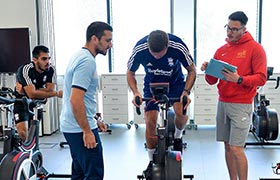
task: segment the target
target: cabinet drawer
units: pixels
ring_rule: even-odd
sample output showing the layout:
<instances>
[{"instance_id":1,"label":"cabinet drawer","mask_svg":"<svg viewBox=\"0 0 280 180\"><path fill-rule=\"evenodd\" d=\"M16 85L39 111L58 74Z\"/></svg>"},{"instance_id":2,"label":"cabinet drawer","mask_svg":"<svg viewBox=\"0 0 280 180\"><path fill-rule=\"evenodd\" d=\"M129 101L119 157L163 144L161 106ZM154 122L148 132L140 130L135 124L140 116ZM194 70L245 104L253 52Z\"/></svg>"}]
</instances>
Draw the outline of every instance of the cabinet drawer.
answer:
<instances>
[{"instance_id":1,"label":"cabinet drawer","mask_svg":"<svg viewBox=\"0 0 280 180\"><path fill-rule=\"evenodd\" d=\"M145 75L143 74L136 74L135 77L138 85L139 84L143 84L144 83L144 79Z\"/></svg>"},{"instance_id":2,"label":"cabinet drawer","mask_svg":"<svg viewBox=\"0 0 280 180\"><path fill-rule=\"evenodd\" d=\"M280 88L275 89L276 85L276 81L267 81L263 88L264 89L262 89L265 94L279 94L280 92Z\"/></svg>"},{"instance_id":3,"label":"cabinet drawer","mask_svg":"<svg viewBox=\"0 0 280 180\"><path fill-rule=\"evenodd\" d=\"M144 115L143 114L139 115L135 114L134 117L133 121L135 122L133 123L140 124L145 124Z\"/></svg>"},{"instance_id":4,"label":"cabinet drawer","mask_svg":"<svg viewBox=\"0 0 280 180\"><path fill-rule=\"evenodd\" d=\"M217 96L215 95L210 95L212 96L208 95L195 95L194 98L194 102L195 106L199 104L205 105L207 104L211 104L216 105L217 103Z\"/></svg>"},{"instance_id":5,"label":"cabinet drawer","mask_svg":"<svg viewBox=\"0 0 280 180\"><path fill-rule=\"evenodd\" d=\"M194 93L197 94L213 94L217 95L217 89L216 85L211 85L203 84L205 85L199 84L195 84L194 87Z\"/></svg>"},{"instance_id":6,"label":"cabinet drawer","mask_svg":"<svg viewBox=\"0 0 280 180\"><path fill-rule=\"evenodd\" d=\"M198 74L196 77L195 85L196 84L208 84L205 79L205 74Z\"/></svg>"},{"instance_id":7,"label":"cabinet drawer","mask_svg":"<svg viewBox=\"0 0 280 180\"><path fill-rule=\"evenodd\" d=\"M194 113L195 117L197 115L215 115L217 110L216 105L198 105L194 106Z\"/></svg>"},{"instance_id":8,"label":"cabinet drawer","mask_svg":"<svg viewBox=\"0 0 280 180\"><path fill-rule=\"evenodd\" d=\"M122 104L126 104L127 106L128 102L128 98L127 95L103 95L103 103L104 105L107 104L105 105L110 104L118 104L116 105Z\"/></svg>"},{"instance_id":9,"label":"cabinet drawer","mask_svg":"<svg viewBox=\"0 0 280 180\"><path fill-rule=\"evenodd\" d=\"M215 125L216 123L216 116L214 115L205 116L201 115L196 115L198 116L194 116L194 123L198 125Z\"/></svg>"},{"instance_id":10,"label":"cabinet drawer","mask_svg":"<svg viewBox=\"0 0 280 180\"><path fill-rule=\"evenodd\" d=\"M103 94L112 94L116 95L121 94L126 94L128 93L128 89L127 85L103 85L102 88Z\"/></svg>"},{"instance_id":11,"label":"cabinet drawer","mask_svg":"<svg viewBox=\"0 0 280 180\"><path fill-rule=\"evenodd\" d=\"M112 104L104 105L103 103L103 114L128 114L128 105L122 105L118 104L114 105Z\"/></svg>"},{"instance_id":12,"label":"cabinet drawer","mask_svg":"<svg viewBox=\"0 0 280 180\"><path fill-rule=\"evenodd\" d=\"M107 74L109 75L103 74L101 77L102 85L106 85L107 84L112 85L110 84L121 85L119 84L127 85L127 83L126 74L118 75L120 74Z\"/></svg>"},{"instance_id":13,"label":"cabinet drawer","mask_svg":"<svg viewBox=\"0 0 280 180\"><path fill-rule=\"evenodd\" d=\"M276 94L278 95L274 94L266 94L266 98L270 100L270 102L271 106L273 104L279 104L280 102L280 95Z\"/></svg>"},{"instance_id":14,"label":"cabinet drawer","mask_svg":"<svg viewBox=\"0 0 280 180\"><path fill-rule=\"evenodd\" d=\"M126 115L116 115L104 114L103 116L104 122L111 124L127 124L129 120L128 121L128 116Z\"/></svg>"},{"instance_id":15,"label":"cabinet drawer","mask_svg":"<svg viewBox=\"0 0 280 180\"><path fill-rule=\"evenodd\" d=\"M136 112L136 108L134 105L133 110L134 113L133 114L134 118L133 116L133 121L137 124L144 124L145 123L144 118L144 106L143 103L141 107L140 105L140 110L141 114L139 116Z\"/></svg>"}]
</instances>

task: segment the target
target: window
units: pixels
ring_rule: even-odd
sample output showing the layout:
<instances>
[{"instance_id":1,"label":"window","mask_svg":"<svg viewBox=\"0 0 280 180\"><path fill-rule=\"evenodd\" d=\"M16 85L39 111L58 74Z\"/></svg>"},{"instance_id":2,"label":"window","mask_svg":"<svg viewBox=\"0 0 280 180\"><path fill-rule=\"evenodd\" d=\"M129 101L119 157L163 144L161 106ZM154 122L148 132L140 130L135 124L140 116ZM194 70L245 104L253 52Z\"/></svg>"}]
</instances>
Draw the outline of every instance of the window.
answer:
<instances>
[{"instance_id":1,"label":"window","mask_svg":"<svg viewBox=\"0 0 280 180\"><path fill-rule=\"evenodd\" d=\"M127 1L125 0L120 0L116 1L112 1L112 23L114 31L113 34L113 73L126 73L127 67L127 63L134 47L138 40L147 35L153 30L158 29L170 32L170 0L140 0L142 1L134 0ZM141 68L137 73L145 72Z\"/></svg>"},{"instance_id":2,"label":"window","mask_svg":"<svg viewBox=\"0 0 280 180\"><path fill-rule=\"evenodd\" d=\"M271 0L269 1L263 1L263 6L262 27L262 38L261 42L266 52L267 57L268 65L274 67L274 73L280 73L279 58L280 60L279 55L278 53L279 49L278 45L280 40L279 33L278 22L280 15L279 9L278 7L279 1L277 0Z\"/></svg>"},{"instance_id":3,"label":"window","mask_svg":"<svg viewBox=\"0 0 280 180\"><path fill-rule=\"evenodd\" d=\"M64 75L68 62L73 54L79 49L83 47L86 41L86 29L91 22L96 21L107 21L107 5L106 0L82 0L84 1L76 0L58 0L53 2L54 14L55 43L56 53L56 67L58 75ZM98 69L98 73L108 72L108 56L96 56L97 62L97 67L103 67Z\"/></svg>"},{"instance_id":4,"label":"window","mask_svg":"<svg viewBox=\"0 0 280 180\"><path fill-rule=\"evenodd\" d=\"M255 0L234 0L236 1L228 0L222 0L224 1L216 0L199 0L197 6L197 51L197 69L199 74L201 64L205 61L209 61L213 56L216 50L225 43L226 33L224 29L224 25L228 22L228 16L232 13L239 10L244 11L248 18L247 29L255 39L256 35L257 4Z\"/></svg>"}]
</instances>

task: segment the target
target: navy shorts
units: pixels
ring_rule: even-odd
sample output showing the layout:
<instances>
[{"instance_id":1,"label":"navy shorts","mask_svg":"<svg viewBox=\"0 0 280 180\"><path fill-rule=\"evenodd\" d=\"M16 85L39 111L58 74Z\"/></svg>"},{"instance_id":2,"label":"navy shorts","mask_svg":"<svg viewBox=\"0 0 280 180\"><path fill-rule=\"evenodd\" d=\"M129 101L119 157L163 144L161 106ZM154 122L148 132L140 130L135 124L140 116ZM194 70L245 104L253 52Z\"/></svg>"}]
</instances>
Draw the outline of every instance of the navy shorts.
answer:
<instances>
[{"instance_id":1,"label":"navy shorts","mask_svg":"<svg viewBox=\"0 0 280 180\"><path fill-rule=\"evenodd\" d=\"M103 152L102 144L98 133L98 129L97 128L91 131L95 134L96 142L99 144L95 147L97 148L89 149L84 146L83 137L83 133L63 133L66 140L69 145L72 159L72 175L71 179L74 180L84 180L82 179L91 180L103 180L104 176L104 171Z\"/></svg>"},{"instance_id":2,"label":"navy shorts","mask_svg":"<svg viewBox=\"0 0 280 180\"><path fill-rule=\"evenodd\" d=\"M170 98L180 98L181 94L182 94L183 90L185 87L185 83L180 84L175 86L170 86L169 89L169 93L166 95ZM159 108L157 103L155 103L155 100L149 100L151 101L146 101L145 111L147 112L148 111L155 110L159 111ZM149 86L145 86L143 92L144 90L144 97L147 98L152 98L152 93L150 92L150 88ZM174 102L173 101L169 101L170 105L172 106Z\"/></svg>"}]
</instances>

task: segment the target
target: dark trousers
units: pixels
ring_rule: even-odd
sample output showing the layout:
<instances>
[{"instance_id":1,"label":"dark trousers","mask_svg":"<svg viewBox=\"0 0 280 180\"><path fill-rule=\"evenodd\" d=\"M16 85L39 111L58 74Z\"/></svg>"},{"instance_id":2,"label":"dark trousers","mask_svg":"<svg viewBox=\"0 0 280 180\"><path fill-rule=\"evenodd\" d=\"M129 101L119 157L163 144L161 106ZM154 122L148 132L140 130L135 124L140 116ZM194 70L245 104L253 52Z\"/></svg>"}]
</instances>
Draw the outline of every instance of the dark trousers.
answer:
<instances>
[{"instance_id":1,"label":"dark trousers","mask_svg":"<svg viewBox=\"0 0 280 180\"><path fill-rule=\"evenodd\" d=\"M104 171L103 152L102 146L98 132L98 128L91 131L95 134L96 142L98 143L97 147L92 149L88 149L84 146L83 137L83 133L63 133L66 140L69 145L72 159L72 180L103 180L104 176Z\"/></svg>"}]
</instances>

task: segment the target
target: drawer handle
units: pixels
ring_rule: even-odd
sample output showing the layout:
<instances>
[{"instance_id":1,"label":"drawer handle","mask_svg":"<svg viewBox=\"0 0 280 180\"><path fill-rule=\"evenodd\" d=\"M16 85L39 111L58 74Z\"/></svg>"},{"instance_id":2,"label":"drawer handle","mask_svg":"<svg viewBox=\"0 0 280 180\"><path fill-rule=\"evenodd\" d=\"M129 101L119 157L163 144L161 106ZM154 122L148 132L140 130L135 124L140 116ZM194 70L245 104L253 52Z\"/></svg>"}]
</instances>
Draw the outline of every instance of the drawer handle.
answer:
<instances>
[{"instance_id":1,"label":"drawer handle","mask_svg":"<svg viewBox=\"0 0 280 180\"><path fill-rule=\"evenodd\" d=\"M208 119L203 119L206 121L211 121L211 119L207 118Z\"/></svg>"},{"instance_id":2,"label":"drawer handle","mask_svg":"<svg viewBox=\"0 0 280 180\"><path fill-rule=\"evenodd\" d=\"M113 111L118 110L119 110L119 108L112 108L112 110L115 110Z\"/></svg>"},{"instance_id":3,"label":"drawer handle","mask_svg":"<svg viewBox=\"0 0 280 180\"><path fill-rule=\"evenodd\" d=\"M211 109L204 109L204 111L211 111Z\"/></svg>"},{"instance_id":4,"label":"drawer handle","mask_svg":"<svg viewBox=\"0 0 280 180\"><path fill-rule=\"evenodd\" d=\"M112 91L118 91L118 88L112 88Z\"/></svg>"},{"instance_id":5,"label":"drawer handle","mask_svg":"<svg viewBox=\"0 0 280 180\"><path fill-rule=\"evenodd\" d=\"M117 98L113 98L110 100L116 101L119 99Z\"/></svg>"}]
</instances>

